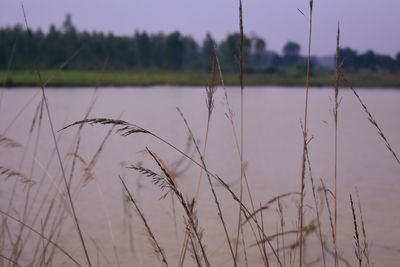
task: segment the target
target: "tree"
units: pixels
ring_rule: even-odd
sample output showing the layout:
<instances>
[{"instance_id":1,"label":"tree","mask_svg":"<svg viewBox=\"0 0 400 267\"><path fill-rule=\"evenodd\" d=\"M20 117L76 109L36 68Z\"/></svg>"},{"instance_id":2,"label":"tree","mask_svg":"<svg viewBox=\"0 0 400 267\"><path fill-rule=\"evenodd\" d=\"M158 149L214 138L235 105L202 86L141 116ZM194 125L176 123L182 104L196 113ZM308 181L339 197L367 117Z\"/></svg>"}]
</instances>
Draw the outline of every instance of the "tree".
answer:
<instances>
[{"instance_id":1,"label":"tree","mask_svg":"<svg viewBox=\"0 0 400 267\"><path fill-rule=\"evenodd\" d=\"M286 68L294 66L295 64L300 62L301 61L300 52L300 45L294 42L290 41L288 42L287 42L283 48L283 56L281 59L281 65Z\"/></svg>"},{"instance_id":2,"label":"tree","mask_svg":"<svg viewBox=\"0 0 400 267\"><path fill-rule=\"evenodd\" d=\"M343 69L347 70L348 71L357 71L359 68L359 61L357 53L357 51L351 49L347 47L347 48L339 50L339 60L340 64L344 59Z\"/></svg>"},{"instance_id":3,"label":"tree","mask_svg":"<svg viewBox=\"0 0 400 267\"><path fill-rule=\"evenodd\" d=\"M152 59L151 65L156 67L158 68L162 68L165 66L164 61L164 51L165 41L165 37L162 33L158 33L160 34L152 35L150 39L151 45L151 61Z\"/></svg>"},{"instance_id":4,"label":"tree","mask_svg":"<svg viewBox=\"0 0 400 267\"><path fill-rule=\"evenodd\" d=\"M167 36L165 42L165 47L164 51L166 67L174 69L180 69L182 65L183 61L184 53L184 45L183 41L179 32L175 31Z\"/></svg>"},{"instance_id":5,"label":"tree","mask_svg":"<svg viewBox=\"0 0 400 267\"><path fill-rule=\"evenodd\" d=\"M72 22L72 18L70 14L67 14L63 23L62 47L63 54L64 60L65 60L76 51L81 44L79 43L78 38L77 30L75 28ZM68 64L66 67L68 68L73 67L73 62L72 64ZM76 62L76 59L74 59L74 62Z\"/></svg>"},{"instance_id":6,"label":"tree","mask_svg":"<svg viewBox=\"0 0 400 267\"><path fill-rule=\"evenodd\" d=\"M76 30L72 22L72 16L68 13L67 12L65 19L63 23L63 27L64 33L72 33L70 32L76 33Z\"/></svg>"},{"instance_id":7,"label":"tree","mask_svg":"<svg viewBox=\"0 0 400 267\"><path fill-rule=\"evenodd\" d=\"M395 71L397 62L393 58L389 56L376 54L371 50L370 50L363 54L358 55L356 51L349 48L345 48L340 50L340 55L339 62L341 62L345 59L343 67L345 70L354 72L363 69L369 70L374 72L383 70L387 70L392 72Z\"/></svg>"},{"instance_id":8,"label":"tree","mask_svg":"<svg viewBox=\"0 0 400 267\"><path fill-rule=\"evenodd\" d=\"M216 44L215 40L212 37L210 33L207 33L203 42L201 50L201 59L207 71L211 69L211 65L213 50Z\"/></svg>"},{"instance_id":9,"label":"tree","mask_svg":"<svg viewBox=\"0 0 400 267\"><path fill-rule=\"evenodd\" d=\"M138 62L139 66L147 68L149 67L151 61L150 40L146 32L141 32L143 33L136 32L134 37L135 41L135 48Z\"/></svg>"},{"instance_id":10,"label":"tree","mask_svg":"<svg viewBox=\"0 0 400 267\"><path fill-rule=\"evenodd\" d=\"M296 57L298 58L300 54L300 45L294 42L290 41L288 42L287 42L283 48L283 53L284 57Z\"/></svg>"},{"instance_id":11,"label":"tree","mask_svg":"<svg viewBox=\"0 0 400 267\"><path fill-rule=\"evenodd\" d=\"M397 69L400 70L400 52L396 54L396 57Z\"/></svg>"},{"instance_id":12,"label":"tree","mask_svg":"<svg viewBox=\"0 0 400 267\"><path fill-rule=\"evenodd\" d=\"M233 70L237 69L238 65L239 47L239 38L240 36L238 32L233 34L229 34L226 39L222 41L219 47L218 51L224 68L228 70ZM248 57L250 53L250 42L248 38L244 35L243 42L243 59L244 63L247 63Z\"/></svg>"},{"instance_id":13,"label":"tree","mask_svg":"<svg viewBox=\"0 0 400 267\"><path fill-rule=\"evenodd\" d=\"M378 70L387 70L391 72L395 71L397 62L391 57L386 55L376 55L376 59L378 67Z\"/></svg>"},{"instance_id":14,"label":"tree","mask_svg":"<svg viewBox=\"0 0 400 267\"><path fill-rule=\"evenodd\" d=\"M56 66L62 63L64 59L65 55L63 55L61 38L61 34L56 28L54 24L50 25L49 30L47 35L44 39L43 47L42 51L46 51L46 67L49 67Z\"/></svg>"},{"instance_id":15,"label":"tree","mask_svg":"<svg viewBox=\"0 0 400 267\"><path fill-rule=\"evenodd\" d=\"M370 50L365 53L366 54L361 54L358 59L359 65L359 67L366 69L369 69L373 71L376 71L378 67L375 53L372 51Z\"/></svg>"},{"instance_id":16,"label":"tree","mask_svg":"<svg viewBox=\"0 0 400 267\"><path fill-rule=\"evenodd\" d=\"M192 68L192 69L198 67L199 59L199 49L198 44L194 41L192 37L188 36L187 36L182 38L182 39L184 46L184 54L183 63L185 67Z\"/></svg>"},{"instance_id":17,"label":"tree","mask_svg":"<svg viewBox=\"0 0 400 267\"><path fill-rule=\"evenodd\" d=\"M265 40L259 37L256 36L252 38L251 37L252 56L253 59L251 63L255 64L256 65L260 65L265 64L266 66L266 44Z\"/></svg>"}]
</instances>

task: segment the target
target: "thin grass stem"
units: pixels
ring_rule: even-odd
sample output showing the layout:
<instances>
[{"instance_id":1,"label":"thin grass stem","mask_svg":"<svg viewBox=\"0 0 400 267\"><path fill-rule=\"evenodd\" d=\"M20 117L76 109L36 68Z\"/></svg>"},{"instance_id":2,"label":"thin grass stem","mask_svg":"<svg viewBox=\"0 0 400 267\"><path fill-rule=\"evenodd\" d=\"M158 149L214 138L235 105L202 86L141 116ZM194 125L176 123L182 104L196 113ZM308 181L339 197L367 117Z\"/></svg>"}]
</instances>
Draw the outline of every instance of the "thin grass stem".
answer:
<instances>
[{"instance_id":1,"label":"thin grass stem","mask_svg":"<svg viewBox=\"0 0 400 267\"><path fill-rule=\"evenodd\" d=\"M125 190L129 197L129 199L133 204L140 217L144 224L147 231L147 232L156 246L157 248L158 253L161 255L163 264L166 266L169 266L163 249L161 248L145 218L142 212L136 203L132 195L128 189L125 183L121 177L120 175L119 178Z\"/></svg>"},{"instance_id":2,"label":"thin grass stem","mask_svg":"<svg viewBox=\"0 0 400 267\"><path fill-rule=\"evenodd\" d=\"M17 222L36 234L42 238L46 240L56 247L59 250L78 266L81 266L72 256L61 247L55 243L51 240L42 235L42 234L34 229L30 226L20 220L9 214L0 209L0 213L9 218Z\"/></svg>"},{"instance_id":3,"label":"thin grass stem","mask_svg":"<svg viewBox=\"0 0 400 267\"><path fill-rule=\"evenodd\" d=\"M206 173L209 183L218 211L218 215L220 219L223 226L224 232L227 239L227 242L231 253L234 266L237 266L236 258L234 253L232 247L229 237L229 236L223 216L222 212L217 196L215 192L214 187L211 181L210 175L208 171L203 157L195 140L195 138L189 126L187 121L182 112L178 107L177 109L183 120L189 132L193 142L200 157L201 162L204 170Z\"/></svg>"},{"instance_id":4,"label":"thin grass stem","mask_svg":"<svg viewBox=\"0 0 400 267\"><path fill-rule=\"evenodd\" d=\"M91 263L83 237L79 224L75 209L73 204L71 195L69 187L67 181L66 176L58 147L57 139L56 138L53 123L51 117L47 99L46 97L44 84L43 84L39 68L37 62L35 62L37 75L41 86L42 96L46 109L46 111L50 126L53 139L55 145L60 166L62 174L65 184L69 201L70 203L73 214L75 224L80 238L86 259L89 267L91 267ZM22 3L22 8L25 22L28 33L32 40L31 32L29 28L25 12L23 4Z\"/></svg>"},{"instance_id":5,"label":"thin grass stem","mask_svg":"<svg viewBox=\"0 0 400 267\"><path fill-rule=\"evenodd\" d=\"M246 220L251 213L249 209L240 201L238 196L234 193L226 182L217 175L205 169L202 164L198 162L191 157L180 149L158 135L143 128L133 124L127 122L122 120L116 120L104 118L96 118L94 119L89 119L75 122L64 127L60 131L64 130L70 127L84 123L87 123L91 125L99 124L102 125L114 124L118 126L117 133L124 137L137 133L141 133L148 134L152 136L156 139L168 146L183 156L188 159L196 165L201 168L212 177L226 189L230 194L234 201L236 201L241 207L245 214ZM270 247L278 262L279 266L282 266L281 262L276 252L271 243L267 240ZM263 231L260 225L254 217L250 218L255 224L258 230ZM265 233L261 232L262 236L266 237Z\"/></svg>"},{"instance_id":6,"label":"thin grass stem","mask_svg":"<svg viewBox=\"0 0 400 267\"><path fill-rule=\"evenodd\" d=\"M307 71L306 78L306 89L305 102L304 119L303 142L302 168L301 177L301 186L300 190L301 194L300 196L299 217L299 229L300 233L299 238L299 266L302 267L303 263L303 217L304 195L305 165L306 161L307 139L307 133L308 111L308 99L309 91L310 69L311 47L312 25L313 0L310 0L309 4L310 12L309 28L308 45Z\"/></svg>"}]
</instances>

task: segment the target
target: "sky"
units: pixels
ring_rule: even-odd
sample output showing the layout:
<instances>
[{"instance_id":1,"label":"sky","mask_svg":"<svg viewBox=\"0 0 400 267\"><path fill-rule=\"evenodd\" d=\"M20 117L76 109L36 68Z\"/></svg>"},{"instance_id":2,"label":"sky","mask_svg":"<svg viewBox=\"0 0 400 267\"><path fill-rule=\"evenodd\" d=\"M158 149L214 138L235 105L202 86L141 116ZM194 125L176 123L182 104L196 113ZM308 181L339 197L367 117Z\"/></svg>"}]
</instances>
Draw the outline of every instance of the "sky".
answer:
<instances>
[{"instance_id":1,"label":"sky","mask_svg":"<svg viewBox=\"0 0 400 267\"><path fill-rule=\"evenodd\" d=\"M183 35L190 35L201 44L207 31L219 42L229 33L237 32L239 28L238 0L24 0L0 0L0 27L12 26L18 23L24 24L21 2L24 4L28 22L32 29L40 28L47 33L50 24L55 24L59 29L67 13L71 13L73 23L79 31L101 31L106 33L111 32L117 35L132 35L136 30L151 33L169 33L178 29ZM314 0L312 44L312 55L331 55L335 52L337 24L341 26L341 47L350 47L361 53L372 50L378 53L394 56L400 52L400 0ZM255 34L265 39L267 44L267 49L280 52L287 41L294 41L300 44L302 55L307 53L309 12L309 0L242 0L243 6L244 32L249 36Z\"/></svg>"}]
</instances>

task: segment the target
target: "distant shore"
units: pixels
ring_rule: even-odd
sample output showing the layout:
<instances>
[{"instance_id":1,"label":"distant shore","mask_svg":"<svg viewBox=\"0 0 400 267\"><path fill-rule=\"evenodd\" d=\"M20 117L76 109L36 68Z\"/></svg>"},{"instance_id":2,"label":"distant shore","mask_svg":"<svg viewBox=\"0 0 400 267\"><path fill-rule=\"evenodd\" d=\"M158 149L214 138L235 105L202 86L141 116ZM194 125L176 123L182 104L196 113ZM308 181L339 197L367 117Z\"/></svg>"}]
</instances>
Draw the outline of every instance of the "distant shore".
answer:
<instances>
[{"instance_id":1,"label":"distant shore","mask_svg":"<svg viewBox=\"0 0 400 267\"><path fill-rule=\"evenodd\" d=\"M42 83L45 83L51 77L52 77L46 86L73 87L113 86L117 87L124 86L150 86L159 85L182 86L207 86L207 82L209 78L210 74L205 72L175 71L155 70L108 71L102 74L94 71L68 70L64 70L55 75L56 70L41 70ZM381 73L359 72L361 73L345 74L346 78L351 82L354 87L395 88L400 88L400 74L392 73ZM244 79L246 85L253 86L305 86L305 75L299 75L288 73L281 73L265 74L256 73L252 74L245 74ZM0 76L4 87L11 87L41 86L36 71L32 70L24 70L12 71L6 76L6 70L0 70ZM310 79L310 85L314 87L333 86L334 82L334 73L327 73L315 74ZM223 76L225 85L239 85L239 81L237 75L229 73ZM342 83L343 87L348 87L348 85Z\"/></svg>"}]
</instances>

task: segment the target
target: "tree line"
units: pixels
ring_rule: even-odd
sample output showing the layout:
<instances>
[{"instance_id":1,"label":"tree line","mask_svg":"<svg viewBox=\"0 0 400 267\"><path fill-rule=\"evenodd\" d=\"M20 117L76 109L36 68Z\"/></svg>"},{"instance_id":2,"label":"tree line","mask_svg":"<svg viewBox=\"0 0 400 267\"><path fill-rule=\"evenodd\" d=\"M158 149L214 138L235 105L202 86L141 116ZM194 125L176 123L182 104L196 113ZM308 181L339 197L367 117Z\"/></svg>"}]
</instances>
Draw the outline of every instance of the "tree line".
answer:
<instances>
[{"instance_id":1,"label":"tree line","mask_svg":"<svg viewBox=\"0 0 400 267\"><path fill-rule=\"evenodd\" d=\"M211 57L214 46L217 46L217 53L224 70L231 72L237 70L238 62L238 33L228 34L226 38L217 44L210 34L206 34L203 42L199 44L190 36L186 36L177 31L165 35L164 33L152 34L137 31L131 36L116 36L111 33L107 34L100 32L79 32L73 24L71 17L68 13L60 30L53 25L50 26L47 33L43 33L40 29L29 33L20 25L0 29L0 69L7 69L10 64L13 69L32 69L37 62L41 68L49 69L58 67L75 52L79 50L79 54L68 64L67 68L85 70L98 69L108 57L108 69L119 70L137 69L144 68L203 71L209 70ZM284 69L298 70L302 72L306 63L306 58L300 55L300 45L294 42L287 41L280 54L267 50L267 45L264 39L255 35L244 37L243 47L245 72L273 72ZM349 48L341 49L341 60L345 59L344 69L351 71L358 71L364 69L372 71L400 71L400 52L395 59L389 56L376 54L372 51L360 54ZM334 68L334 55L324 61L317 57L312 57L311 63L314 68Z\"/></svg>"}]
</instances>

